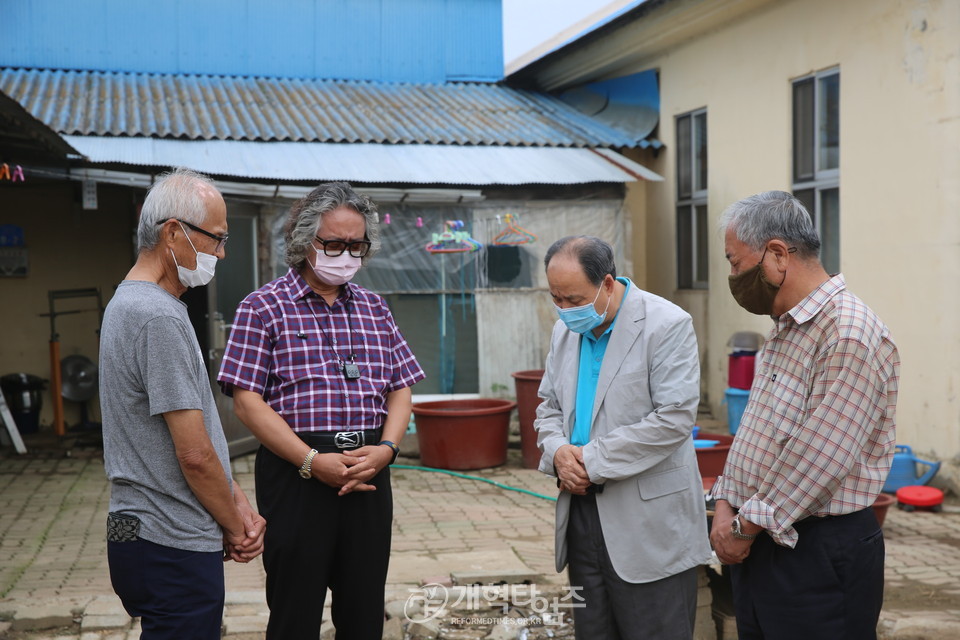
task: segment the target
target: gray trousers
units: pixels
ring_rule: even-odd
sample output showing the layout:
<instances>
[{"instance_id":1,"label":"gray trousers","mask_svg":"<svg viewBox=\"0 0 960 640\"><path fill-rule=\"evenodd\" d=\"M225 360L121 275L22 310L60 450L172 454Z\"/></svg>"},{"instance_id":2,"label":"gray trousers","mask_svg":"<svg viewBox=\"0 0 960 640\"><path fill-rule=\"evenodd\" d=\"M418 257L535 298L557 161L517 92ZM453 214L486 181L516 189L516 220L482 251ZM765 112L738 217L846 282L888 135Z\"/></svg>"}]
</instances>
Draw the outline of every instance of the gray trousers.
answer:
<instances>
[{"instance_id":1,"label":"gray trousers","mask_svg":"<svg viewBox=\"0 0 960 640\"><path fill-rule=\"evenodd\" d=\"M619 577L611 563L603 537L594 494L584 496L572 496L567 536L570 587L581 587L578 593L586 606L573 609L577 640L689 640L693 637L697 599L697 582L696 567L663 579L648 583L630 583Z\"/></svg>"}]
</instances>

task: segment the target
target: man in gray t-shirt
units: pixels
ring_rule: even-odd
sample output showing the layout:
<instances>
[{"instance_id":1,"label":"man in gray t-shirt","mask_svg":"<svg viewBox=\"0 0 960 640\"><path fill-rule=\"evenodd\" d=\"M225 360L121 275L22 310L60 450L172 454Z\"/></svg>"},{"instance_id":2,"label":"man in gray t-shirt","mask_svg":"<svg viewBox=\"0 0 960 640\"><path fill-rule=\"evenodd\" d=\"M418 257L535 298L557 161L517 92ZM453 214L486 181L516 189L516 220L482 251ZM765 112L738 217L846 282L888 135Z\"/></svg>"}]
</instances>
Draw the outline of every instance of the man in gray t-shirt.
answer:
<instances>
[{"instance_id":1,"label":"man in gray t-shirt","mask_svg":"<svg viewBox=\"0 0 960 640\"><path fill-rule=\"evenodd\" d=\"M171 411L200 410L204 428L213 446L227 482L231 482L228 449L197 340L184 303L154 283L128 280L120 284L105 315L102 330L100 380L104 390L103 421L111 427L104 432L105 466L111 485L110 511L136 516L140 521L140 537L156 544L195 551L218 552L223 551L223 531L194 494L181 469L172 436L162 415Z\"/></svg>"},{"instance_id":2,"label":"man in gray t-shirt","mask_svg":"<svg viewBox=\"0 0 960 640\"><path fill-rule=\"evenodd\" d=\"M223 258L227 227L225 203L211 181L191 171L178 170L160 178L147 194L138 224L138 259L106 308L101 334L100 370L105 469L112 486L107 526L108 556L113 587L130 615L142 617L142 639L219 638L224 600L223 559L247 563L262 552L265 523L232 479L227 445L196 336L181 296L190 287L208 284L218 259Z\"/></svg>"}]
</instances>

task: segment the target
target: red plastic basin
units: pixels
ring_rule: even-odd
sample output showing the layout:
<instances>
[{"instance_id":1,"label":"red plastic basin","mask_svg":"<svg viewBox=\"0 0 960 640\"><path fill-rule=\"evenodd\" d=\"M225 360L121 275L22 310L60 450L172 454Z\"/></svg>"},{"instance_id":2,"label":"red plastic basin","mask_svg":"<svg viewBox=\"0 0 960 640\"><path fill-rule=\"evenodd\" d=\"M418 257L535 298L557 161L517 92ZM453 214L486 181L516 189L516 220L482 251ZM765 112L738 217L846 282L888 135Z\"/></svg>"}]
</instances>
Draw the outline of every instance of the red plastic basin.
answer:
<instances>
[{"instance_id":1,"label":"red plastic basin","mask_svg":"<svg viewBox=\"0 0 960 640\"><path fill-rule=\"evenodd\" d=\"M944 496L943 491L932 487L915 485L911 486L902 487L896 491L896 495L897 499L900 503L919 507L930 507L942 504Z\"/></svg>"}]
</instances>

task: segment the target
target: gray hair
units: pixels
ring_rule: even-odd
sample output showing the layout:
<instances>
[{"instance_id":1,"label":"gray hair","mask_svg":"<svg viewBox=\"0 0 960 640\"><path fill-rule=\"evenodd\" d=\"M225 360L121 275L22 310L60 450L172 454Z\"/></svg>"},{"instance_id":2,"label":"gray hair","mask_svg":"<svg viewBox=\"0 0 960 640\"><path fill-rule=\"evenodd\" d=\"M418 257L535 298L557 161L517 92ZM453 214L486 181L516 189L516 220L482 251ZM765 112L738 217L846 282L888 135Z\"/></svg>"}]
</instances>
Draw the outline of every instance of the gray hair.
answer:
<instances>
[{"instance_id":1,"label":"gray hair","mask_svg":"<svg viewBox=\"0 0 960 640\"><path fill-rule=\"evenodd\" d=\"M801 202L789 193L781 191L767 191L747 197L729 206L721 215L719 224L722 234L731 228L739 240L755 251L760 251L771 239L779 239L791 246L795 246L800 256L807 258L818 258L821 242L811 217Z\"/></svg>"},{"instance_id":2,"label":"gray hair","mask_svg":"<svg viewBox=\"0 0 960 640\"><path fill-rule=\"evenodd\" d=\"M608 243L595 236L566 236L553 243L548 249L544 259L545 268L549 267L550 262L555 255L568 255L577 259L590 283L599 286L607 274L616 278L616 268L613 249Z\"/></svg>"},{"instance_id":3,"label":"gray hair","mask_svg":"<svg viewBox=\"0 0 960 640\"><path fill-rule=\"evenodd\" d=\"M161 224L171 218L186 221L201 227L207 214L204 196L205 186L218 192L216 185L210 178L186 168L177 168L160 176L148 191L142 207L137 232L138 252L155 248L160 239Z\"/></svg>"},{"instance_id":4,"label":"gray hair","mask_svg":"<svg viewBox=\"0 0 960 640\"><path fill-rule=\"evenodd\" d=\"M288 266L298 269L303 266L312 247L312 240L319 234L322 223L323 214L344 207L350 208L363 216L365 224L365 239L371 242L370 250L361 260L364 265L381 247L378 209L370 198L354 191L348 182L331 182L321 184L303 198L294 203L290 209L285 232L286 249L285 254L285 261Z\"/></svg>"}]
</instances>

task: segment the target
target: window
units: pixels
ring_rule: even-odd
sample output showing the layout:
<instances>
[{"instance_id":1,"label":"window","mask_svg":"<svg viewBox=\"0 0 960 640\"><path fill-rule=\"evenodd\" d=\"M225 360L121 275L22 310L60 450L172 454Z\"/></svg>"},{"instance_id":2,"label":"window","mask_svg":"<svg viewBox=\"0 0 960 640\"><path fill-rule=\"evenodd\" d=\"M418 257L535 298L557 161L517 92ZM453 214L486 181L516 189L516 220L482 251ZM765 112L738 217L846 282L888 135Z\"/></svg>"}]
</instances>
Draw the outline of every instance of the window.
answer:
<instances>
[{"instance_id":1,"label":"window","mask_svg":"<svg viewBox=\"0 0 960 640\"><path fill-rule=\"evenodd\" d=\"M708 245L707 194L707 127L706 110L699 110L676 117L677 143L677 259L678 287L685 289L708 287Z\"/></svg>"},{"instance_id":2,"label":"window","mask_svg":"<svg viewBox=\"0 0 960 640\"><path fill-rule=\"evenodd\" d=\"M796 80L793 84L793 193L807 208L820 235L822 245L820 258L825 269L831 274L840 272L839 201L839 118L840 74L837 68Z\"/></svg>"}]
</instances>

